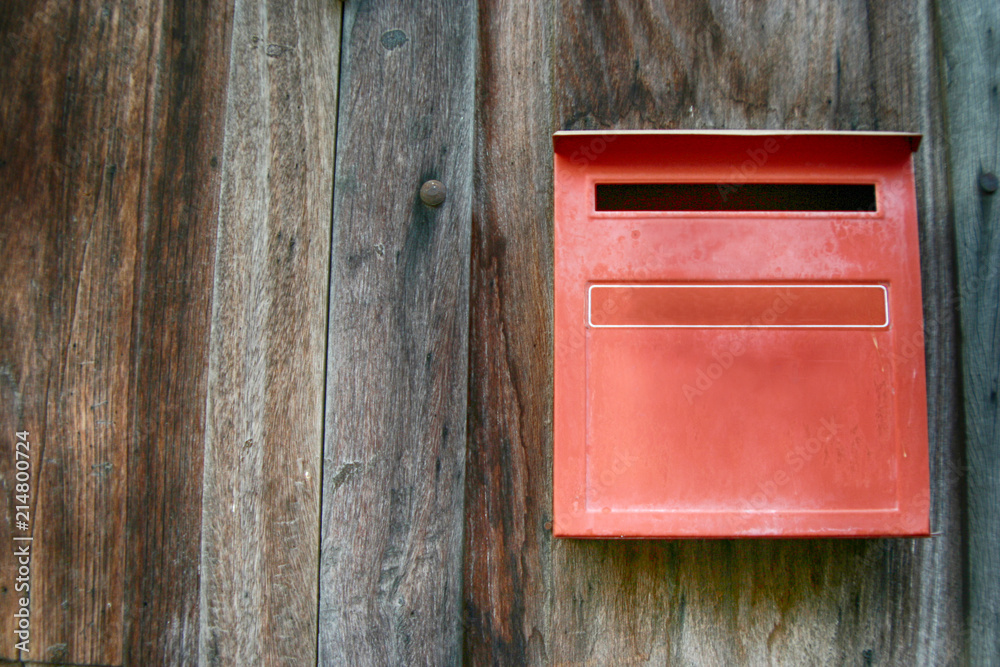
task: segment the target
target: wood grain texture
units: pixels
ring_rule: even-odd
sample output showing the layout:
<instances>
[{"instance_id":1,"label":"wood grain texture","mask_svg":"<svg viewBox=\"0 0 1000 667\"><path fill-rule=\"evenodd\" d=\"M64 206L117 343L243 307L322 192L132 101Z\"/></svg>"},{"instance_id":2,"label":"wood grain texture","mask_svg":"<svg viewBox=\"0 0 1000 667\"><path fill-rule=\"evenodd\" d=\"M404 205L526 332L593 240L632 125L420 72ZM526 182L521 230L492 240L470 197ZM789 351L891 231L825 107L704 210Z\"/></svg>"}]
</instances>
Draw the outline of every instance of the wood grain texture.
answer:
<instances>
[{"instance_id":1,"label":"wood grain texture","mask_svg":"<svg viewBox=\"0 0 1000 667\"><path fill-rule=\"evenodd\" d=\"M131 349L138 229L135 218L142 187L142 143L131 140L144 132L149 39L149 6L111 2L10 2L0 7L0 90L0 305L0 419L3 447L0 468L5 519L0 526L4 547L0 551L0 657L108 664L121 664L124 596L126 471L129 438ZM30 595L15 590L12 530L14 523L14 431L29 430L32 449L32 550ZM17 598L30 596L31 628L30 652L14 652L13 619Z\"/></svg>"},{"instance_id":2,"label":"wood grain texture","mask_svg":"<svg viewBox=\"0 0 1000 667\"><path fill-rule=\"evenodd\" d=\"M959 430L955 366L954 279L944 189L932 22L928 5L789 3L596 3L560 2L550 23L540 8L511 20L514 9L490 8L480 19L476 182L470 346L470 402L466 532L466 658L470 663L595 664L955 664L963 653ZM551 129L706 128L870 129L921 131L928 135L917 159L919 189L934 490L934 529L943 534L931 540L633 542L553 540L537 526L550 507L549 391L551 298L537 272L551 275L549 202L518 218L535 187L550 195L549 137L535 122L546 101L530 90L541 82L535 57L552 52Z\"/></svg>"},{"instance_id":3,"label":"wood grain texture","mask_svg":"<svg viewBox=\"0 0 1000 667\"><path fill-rule=\"evenodd\" d=\"M940 49L932 3L922 2L910 7L891 5L881 20L892 22L896 36L901 28L913 30L909 43L910 76L899 76L884 97L895 90L898 108L906 110L907 123L925 135L914 159L921 255L921 273L924 308L924 339L929 420L931 525L935 538L918 542L917 565L910 575L916 588L913 610L905 621L913 624L915 664L962 664L967 658L968 636L965 625L966 603L961 586L965 579L964 552L967 540L963 525L964 449L962 445L962 405L958 359L959 341L956 307L957 289L953 226L949 218L946 165L947 155L943 124L940 78L935 58ZM893 41L881 42L874 52L892 71L907 72L891 54L897 47Z\"/></svg>"},{"instance_id":4,"label":"wood grain texture","mask_svg":"<svg viewBox=\"0 0 1000 667\"><path fill-rule=\"evenodd\" d=\"M1000 6L994 2L959 2L944 0L938 4L942 46L942 71L946 84L947 130L952 209L957 243L962 341L962 362L968 474L967 486L969 631L971 664L1000 665L1000 514L1000 403L997 398L1000 381L1000 194L982 186L979 179L1000 173Z\"/></svg>"},{"instance_id":5,"label":"wood grain texture","mask_svg":"<svg viewBox=\"0 0 1000 667\"><path fill-rule=\"evenodd\" d=\"M145 24L150 33L145 108L140 175L142 187L137 207L128 214L139 217L133 314L129 436L124 663L131 665L191 664L199 653L199 612L201 511L210 328L220 182L218 165L222 155L231 9L227 0L199 3L172 1L151 4ZM122 138L136 142L140 134Z\"/></svg>"},{"instance_id":6,"label":"wood grain texture","mask_svg":"<svg viewBox=\"0 0 1000 667\"><path fill-rule=\"evenodd\" d=\"M552 269L552 165L550 112L550 65L552 9L548 3L482 3L479 18L475 174L470 301L469 405L466 486L464 590L464 651L466 664L546 664L551 634L549 620L551 532L544 526L551 515Z\"/></svg>"},{"instance_id":7,"label":"wood grain texture","mask_svg":"<svg viewBox=\"0 0 1000 667\"><path fill-rule=\"evenodd\" d=\"M467 386L468 286L471 200L475 9L468 2L429 3L353 2L345 5L332 242L326 432L324 458L319 656L321 664L455 664L461 653L462 522ZM417 192L427 179L439 179L447 188L447 200L436 209L422 203Z\"/></svg>"},{"instance_id":8,"label":"wood grain texture","mask_svg":"<svg viewBox=\"0 0 1000 667\"><path fill-rule=\"evenodd\" d=\"M230 64L209 367L204 489L200 665L303 665L316 663L320 487L328 277L340 24L340 5L316 1L261 4L236 0Z\"/></svg>"},{"instance_id":9,"label":"wood grain texture","mask_svg":"<svg viewBox=\"0 0 1000 667\"><path fill-rule=\"evenodd\" d=\"M228 23L225 3L193 9L184 3L6 3L0 13L4 83L2 157L4 278L3 423L31 431L36 446L34 523L36 530L32 568L32 651L23 658L80 664L156 664L182 661L197 653L197 602L205 378L218 179L211 161L220 153ZM3 623L9 623L11 607L4 606Z\"/></svg>"}]
</instances>

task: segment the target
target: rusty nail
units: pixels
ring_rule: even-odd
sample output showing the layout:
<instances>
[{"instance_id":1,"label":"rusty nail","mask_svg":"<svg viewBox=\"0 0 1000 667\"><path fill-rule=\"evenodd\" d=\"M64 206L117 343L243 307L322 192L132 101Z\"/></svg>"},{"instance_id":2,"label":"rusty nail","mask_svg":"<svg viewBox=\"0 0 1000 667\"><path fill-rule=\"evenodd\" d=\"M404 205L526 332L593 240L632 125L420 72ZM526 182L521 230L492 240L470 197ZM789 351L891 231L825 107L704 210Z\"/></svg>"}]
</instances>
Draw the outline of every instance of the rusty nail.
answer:
<instances>
[{"instance_id":1,"label":"rusty nail","mask_svg":"<svg viewBox=\"0 0 1000 667\"><path fill-rule=\"evenodd\" d=\"M986 172L984 173L980 173L979 178L979 186L986 193L991 194L997 191L999 183L998 182L998 178L993 172Z\"/></svg>"},{"instance_id":2,"label":"rusty nail","mask_svg":"<svg viewBox=\"0 0 1000 667\"><path fill-rule=\"evenodd\" d=\"M444 202L446 195L446 190L444 184L437 180L428 180L420 187L420 198L427 206L437 206Z\"/></svg>"}]
</instances>

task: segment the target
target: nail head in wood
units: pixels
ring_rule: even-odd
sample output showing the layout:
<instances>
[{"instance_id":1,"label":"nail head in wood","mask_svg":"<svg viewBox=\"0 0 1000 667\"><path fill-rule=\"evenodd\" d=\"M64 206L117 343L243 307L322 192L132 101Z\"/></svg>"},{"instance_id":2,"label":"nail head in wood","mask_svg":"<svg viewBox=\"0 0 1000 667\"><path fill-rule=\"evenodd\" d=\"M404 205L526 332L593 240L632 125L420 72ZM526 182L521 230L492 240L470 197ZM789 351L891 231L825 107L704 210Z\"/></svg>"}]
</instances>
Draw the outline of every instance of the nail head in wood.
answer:
<instances>
[{"instance_id":1,"label":"nail head in wood","mask_svg":"<svg viewBox=\"0 0 1000 667\"><path fill-rule=\"evenodd\" d=\"M422 186L420 190L420 198L427 206L438 206L445 201L446 191L444 184L437 180L428 180Z\"/></svg>"},{"instance_id":2,"label":"nail head in wood","mask_svg":"<svg viewBox=\"0 0 1000 667\"><path fill-rule=\"evenodd\" d=\"M981 189L988 194L992 194L996 192L999 184L997 175L991 172L986 172L979 175L979 184Z\"/></svg>"}]
</instances>

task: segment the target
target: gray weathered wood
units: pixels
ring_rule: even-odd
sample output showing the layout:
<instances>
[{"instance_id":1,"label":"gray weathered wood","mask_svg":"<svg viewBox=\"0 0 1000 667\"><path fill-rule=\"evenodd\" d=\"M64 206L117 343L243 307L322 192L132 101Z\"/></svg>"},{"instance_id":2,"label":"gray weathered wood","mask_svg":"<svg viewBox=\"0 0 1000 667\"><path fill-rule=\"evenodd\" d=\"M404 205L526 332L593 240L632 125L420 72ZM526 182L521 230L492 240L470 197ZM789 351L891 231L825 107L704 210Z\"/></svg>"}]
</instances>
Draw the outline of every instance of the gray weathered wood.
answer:
<instances>
[{"instance_id":1,"label":"gray weathered wood","mask_svg":"<svg viewBox=\"0 0 1000 667\"><path fill-rule=\"evenodd\" d=\"M306 665L316 661L320 490L327 293L340 28L340 5L319 1L263 4L235 1L226 115L208 380L203 513L200 662L206 665Z\"/></svg>"},{"instance_id":2,"label":"gray weathered wood","mask_svg":"<svg viewBox=\"0 0 1000 667\"><path fill-rule=\"evenodd\" d=\"M1000 511L1000 402L997 397L1000 380L1000 193L987 191L979 181L1000 171L1000 4L986 0L968 1L942 0L939 5L942 46L942 72L946 85L947 128L951 197L957 246L962 339L962 361L966 435L968 530L969 657L973 665L1000 665Z\"/></svg>"},{"instance_id":3,"label":"gray weathered wood","mask_svg":"<svg viewBox=\"0 0 1000 667\"><path fill-rule=\"evenodd\" d=\"M887 4L892 13L882 19L895 36L901 25L912 31L908 51L889 59L896 46L892 41L880 42L875 52L883 57L886 68L907 71L896 62L900 57L910 59L909 78L883 84L880 95L885 98L894 90L900 99L891 103L907 110L908 124L924 134L921 148L914 158L920 235L930 459L931 525L936 537L918 542L917 566L909 576L917 589L906 602L916 602L914 607L904 607L904 622L913 623L914 664L960 664L966 657L967 637L963 631L965 608L961 583L964 579L963 472L960 377L958 364L959 342L955 303L956 285L953 230L948 215L946 170L941 167L948 162L943 129L941 90L935 55L939 50L932 3L920 2L911 7Z\"/></svg>"},{"instance_id":4,"label":"gray weathered wood","mask_svg":"<svg viewBox=\"0 0 1000 667\"><path fill-rule=\"evenodd\" d=\"M794 9L782 3L598 3L563 1L550 25L544 10L488 9L479 23L480 58L470 352L470 451L467 475L466 655L470 662L524 662L552 664L951 664L961 658L961 571L954 321L950 315L953 267L940 168L944 155L939 135L932 25L927 5L809 3ZM550 274L548 204L533 204L536 190L550 198L549 138L533 121L547 103L531 88L544 85L545 53L552 53L552 129L685 127L914 130L929 134L917 158L927 317L927 350L934 487L934 529L944 534L932 540L632 542L552 540L538 526L550 502L549 396L538 388L549 383L551 301L533 266L542 261Z\"/></svg>"},{"instance_id":5,"label":"gray weathered wood","mask_svg":"<svg viewBox=\"0 0 1000 667\"><path fill-rule=\"evenodd\" d=\"M319 656L322 664L454 664L461 650L462 520L466 419L468 301L475 24L475 6L457 1L428 3L354 2L345 5L334 206L323 493ZM418 190L431 177L445 183L447 201L435 209L420 202Z\"/></svg>"}]
</instances>

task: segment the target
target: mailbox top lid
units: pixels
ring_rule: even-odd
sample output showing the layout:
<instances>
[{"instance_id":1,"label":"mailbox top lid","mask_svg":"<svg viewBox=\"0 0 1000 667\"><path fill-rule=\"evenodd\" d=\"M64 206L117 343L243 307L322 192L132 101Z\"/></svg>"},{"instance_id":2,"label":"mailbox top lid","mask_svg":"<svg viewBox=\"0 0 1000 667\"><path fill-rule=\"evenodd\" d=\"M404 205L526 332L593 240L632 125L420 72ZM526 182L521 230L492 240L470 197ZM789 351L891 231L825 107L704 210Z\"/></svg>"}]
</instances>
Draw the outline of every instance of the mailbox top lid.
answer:
<instances>
[{"instance_id":1,"label":"mailbox top lid","mask_svg":"<svg viewBox=\"0 0 1000 667\"><path fill-rule=\"evenodd\" d=\"M686 141L701 139L757 140L769 137L778 137L806 143L817 141L850 141L855 140L894 144L901 142L908 146L909 152L916 152L922 139L922 134L905 132L857 131L766 130L679 130L570 130L558 131L553 134L554 151L561 154L571 151L580 146L582 141L590 141L594 138L633 138L644 142L667 143L679 140Z\"/></svg>"}]
</instances>

